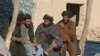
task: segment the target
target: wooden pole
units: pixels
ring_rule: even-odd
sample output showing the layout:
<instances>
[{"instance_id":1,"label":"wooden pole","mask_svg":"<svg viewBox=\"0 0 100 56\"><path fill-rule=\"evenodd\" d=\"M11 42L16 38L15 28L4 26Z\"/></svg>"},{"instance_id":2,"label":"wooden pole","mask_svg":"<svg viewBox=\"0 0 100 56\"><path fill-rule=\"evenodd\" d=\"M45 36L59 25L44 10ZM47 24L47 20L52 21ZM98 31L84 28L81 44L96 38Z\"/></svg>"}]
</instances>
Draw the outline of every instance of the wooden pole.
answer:
<instances>
[{"instance_id":1,"label":"wooden pole","mask_svg":"<svg viewBox=\"0 0 100 56\"><path fill-rule=\"evenodd\" d=\"M81 54L81 56L84 56L84 51L85 47L84 49L85 45L86 39L88 31L90 20L91 13L93 0L87 0L87 6L86 15L84 27L81 37L80 42Z\"/></svg>"},{"instance_id":2,"label":"wooden pole","mask_svg":"<svg viewBox=\"0 0 100 56\"><path fill-rule=\"evenodd\" d=\"M12 0L13 4L13 9L14 7L12 19L10 26L8 30L8 32L6 36L6 45L7 49L9 49L11 41L12 34L15 29L17 18L19 11L19 3L20 5L19 1L21 0Z\"/></svg>"},{"instance_id":3,"label":"wooden pole","mask_svg":"<svg viewBox=\"0 0 100 56\"><path fill-rule=\"evenodd\" d=\"M32 21L34 27L34 19L36 11L36 0L34 1L35 0L31 1L33 2L32 14Z\"/></svg>"},{"instance_id":4,"label":"wooden pole","mask_svg":"<svg viewBox=\"0 0 100 56\"><path fill-rule=\"evenodd\" d=\"M35 27L34 22L35 20L34 19L36 11L36 0L33 0L33 4L32 13L32 20L34 33L35 33L35 32L34 25ZM34 40L35 42L35 38L34 36Z\"/></svg>"}]
</instances>

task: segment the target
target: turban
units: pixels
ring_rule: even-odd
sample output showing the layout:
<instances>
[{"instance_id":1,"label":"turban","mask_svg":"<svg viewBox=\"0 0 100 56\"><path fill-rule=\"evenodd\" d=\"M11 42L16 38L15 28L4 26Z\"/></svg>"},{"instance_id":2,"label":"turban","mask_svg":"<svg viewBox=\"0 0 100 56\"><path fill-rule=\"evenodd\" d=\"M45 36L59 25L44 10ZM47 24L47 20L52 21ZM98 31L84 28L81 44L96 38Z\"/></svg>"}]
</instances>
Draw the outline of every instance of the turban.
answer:
<instances>
[{"instance_id":1,"label":"turban","mask_svg":"<svg viewBox=\"0 0 100 56\"><path fill-rule=\"evenodd\" d=\"M64 16L68 16L70 19L73 15L72 12L68 11L63 11L61 15Z\"/></svg>"},{"instance_id":2,"label":"turban","mask_svg":"<svg viewBox=\"0 0 100 56\"><path fill-rule=\"evenodd\" d=\"M48 15L49 14L45 14L43 18L43 20L48 20L52 22L53 22L53 17Z\"/></svg>"}]
</instances>

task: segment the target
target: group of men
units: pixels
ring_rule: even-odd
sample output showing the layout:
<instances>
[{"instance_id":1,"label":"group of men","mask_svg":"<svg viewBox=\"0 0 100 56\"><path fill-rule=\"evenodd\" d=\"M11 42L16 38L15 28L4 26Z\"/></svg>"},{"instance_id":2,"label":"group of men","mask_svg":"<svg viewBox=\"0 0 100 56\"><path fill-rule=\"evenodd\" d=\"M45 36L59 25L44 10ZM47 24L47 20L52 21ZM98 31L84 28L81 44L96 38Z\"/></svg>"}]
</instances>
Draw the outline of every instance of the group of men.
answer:
<instances>
[{"instance_id":1,"label":"group of men","mask_svg":"<svg viewBox=\"0 0 100 56\"><path fill-rule=\"evenodd\" d=\"M77 55L76 51L77 52L76 48L77 50L77 45L76 30L76 26L74 22L69 19L74 15L69 11L63 11L62 14L61 13L63 19L62 19L56 24L53 23L53 19L54 21L53 17L47 14L46 15L45 14L43 18L44 22L40 24L37 28L34 35L33 26L33 25L31 21L31 16L27 14L22 17L23 18L19 20L19 19L18 17L17 22L15 30L12 35L12 39L10 40L12 40L10 48L11 55L14 56L66 56L66 51L68 51L70 56L77 56ZM41 48L40 52L37 53L38 50L39 52L39 47L38 49L39 45L41 47L40 50ZM43 54L39 55L39 53L42 53L43 51Z\"/></svg>"}]
</instances>

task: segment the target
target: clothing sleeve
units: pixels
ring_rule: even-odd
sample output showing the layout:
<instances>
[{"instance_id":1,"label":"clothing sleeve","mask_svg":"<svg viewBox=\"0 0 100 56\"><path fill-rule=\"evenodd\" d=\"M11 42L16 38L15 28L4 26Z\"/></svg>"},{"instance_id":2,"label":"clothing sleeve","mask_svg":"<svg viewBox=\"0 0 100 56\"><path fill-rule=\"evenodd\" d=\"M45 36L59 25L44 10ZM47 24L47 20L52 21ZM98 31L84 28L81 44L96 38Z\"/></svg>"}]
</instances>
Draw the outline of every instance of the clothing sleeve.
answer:
<instances>
[{"instance_id":1,"label":"clothing sleeve","mask_svg":"<svg viewBox=\"0 0 100 56\"><path fill-rule=\"evenodd\" d=\"M40 26L38 26L35 32L35 36L39 34Z\"/></svg>"},{"instance_id":2,"label":"clothing sleeve","mask_svg":"<svg viewBox=\"0 0 100 56\"><path fill-rule=\"evenodd\" d=\"M34 30L33 29L34 27L32 23L29 28L28 35L29 33L30 41L33 42L34 38Z\"/></svg>"},{"instance_id":3,"label":"clothing sleeve","mask_svg":"<svg viewBox=\"0 0 100 56\"><path fill-rule=\"evenodd\" d=\"M17 39L18 35L19 28L16 26L14 32L13 32L11 40L15 40L14 41Z\"/></svg>"},{"instance_id":4,"label":"clothing sleeve","mask_svg":"<svg viewBox=\"0 0 100 56\"><path fill-rule=\"evenodd\" d=\"M77 50L79 46L78 43L76 33L76 24L74 23L72 23L70 29L70 39L73 43L75 46L74 46L76 49Z\"/></svg>"},{"instance_id":5,"label":"clothing sleeve","mask_svg":"<svg viewBox=\"0 0 100 56\"><path fill-rule=\"evenodd\" d=\"M63 41L58 32L58 30L56 26L54 26L52 30L52 34L56 41L57 46L62 46L63 42Z\"/></svg>"},{"instance_id":6,"label":"clothing sleeve","mask_svg":"<svg viewBox=\"0 0 100 56\"><path fill-rule=\"evenodd\" d=\"M21 34L22 42L24 43L28 43L30 41L26 39L26 29L24 28L26 28L24 24L21 24L20 28L21 30Z\"/></svg>"},{"instance_id":7,"label":"clothing sleeve","mask_svg":"<svg viewBox=\"0 0 100 56\"><path fill-rule=\"evenodd\" d=\"M74 23L72 23L70 27L70 35L71 41L73 41L77 39L76 36L76 24Z\"/></svg>"},{"instance_id":8,"label":"clothing sleeve","mask_svg":"<svg viewBox=\"0 0 100 56\"><path fill-rule=\"evenodd\" d=\"M41 23L37 28L35 32L35 38L36 40L39 39L39 34L42 30L41 29Z\"/></svg>"}]
</instances>

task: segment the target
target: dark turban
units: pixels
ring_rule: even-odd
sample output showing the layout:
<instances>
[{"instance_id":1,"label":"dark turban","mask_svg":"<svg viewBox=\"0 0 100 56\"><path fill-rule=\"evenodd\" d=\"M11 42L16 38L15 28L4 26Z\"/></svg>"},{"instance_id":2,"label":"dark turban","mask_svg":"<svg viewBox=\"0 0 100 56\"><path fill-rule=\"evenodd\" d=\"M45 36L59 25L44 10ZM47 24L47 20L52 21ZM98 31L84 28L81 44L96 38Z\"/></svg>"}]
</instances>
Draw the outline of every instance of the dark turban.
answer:
<instances>
[{"instance_id":1,"label":"dark turban","mask_svg":"<svg viewBox=\"0 0 100 56\"><path fill-rule=\"evenodd\" d=\"M24 20L29 19L31 19L31 16L29 14L25 14L24 16Z\"/></svg>"},{"instance_id":2,"label":"dark turban","mask_svg":"<svg viewBox=\"0 0 100 56\"><path fill-rule=\"evenodd\" d=\"M19 19L23 19L24 15L24 13L20 11L17 18Z\"/></svg>"},{"instance_id":3,"label":"dark turban","mask_svg":"<svg viewBox=\"0 0 100 56\"><path fill-rule=\"evenodd\" d=\"M68 11L63 11L61 15L64 16L68 16L70 19L73 15L72 12Z\"/></svg>"},{"instance_id":4,"label":"dark turban","mask_svg":"<svg viewBox=\"0 0 100 56\"><path fill-rule=\"evenodd\" d=\"M17 21L22 21L23 17L24 17L24 13L20 11L17 18Z\"/></svg>"},{"instance_id":5,"label":"dark turban","mask_svg":"<svg viewBox=\"0 0 100 56\"><path fill-rule=\"evenodd\" d=\"M45 16L44 14L43 20L45 20L45 19L50 21L53 22L53 17L46 14Z\"/></svg>"}]
</instances>

